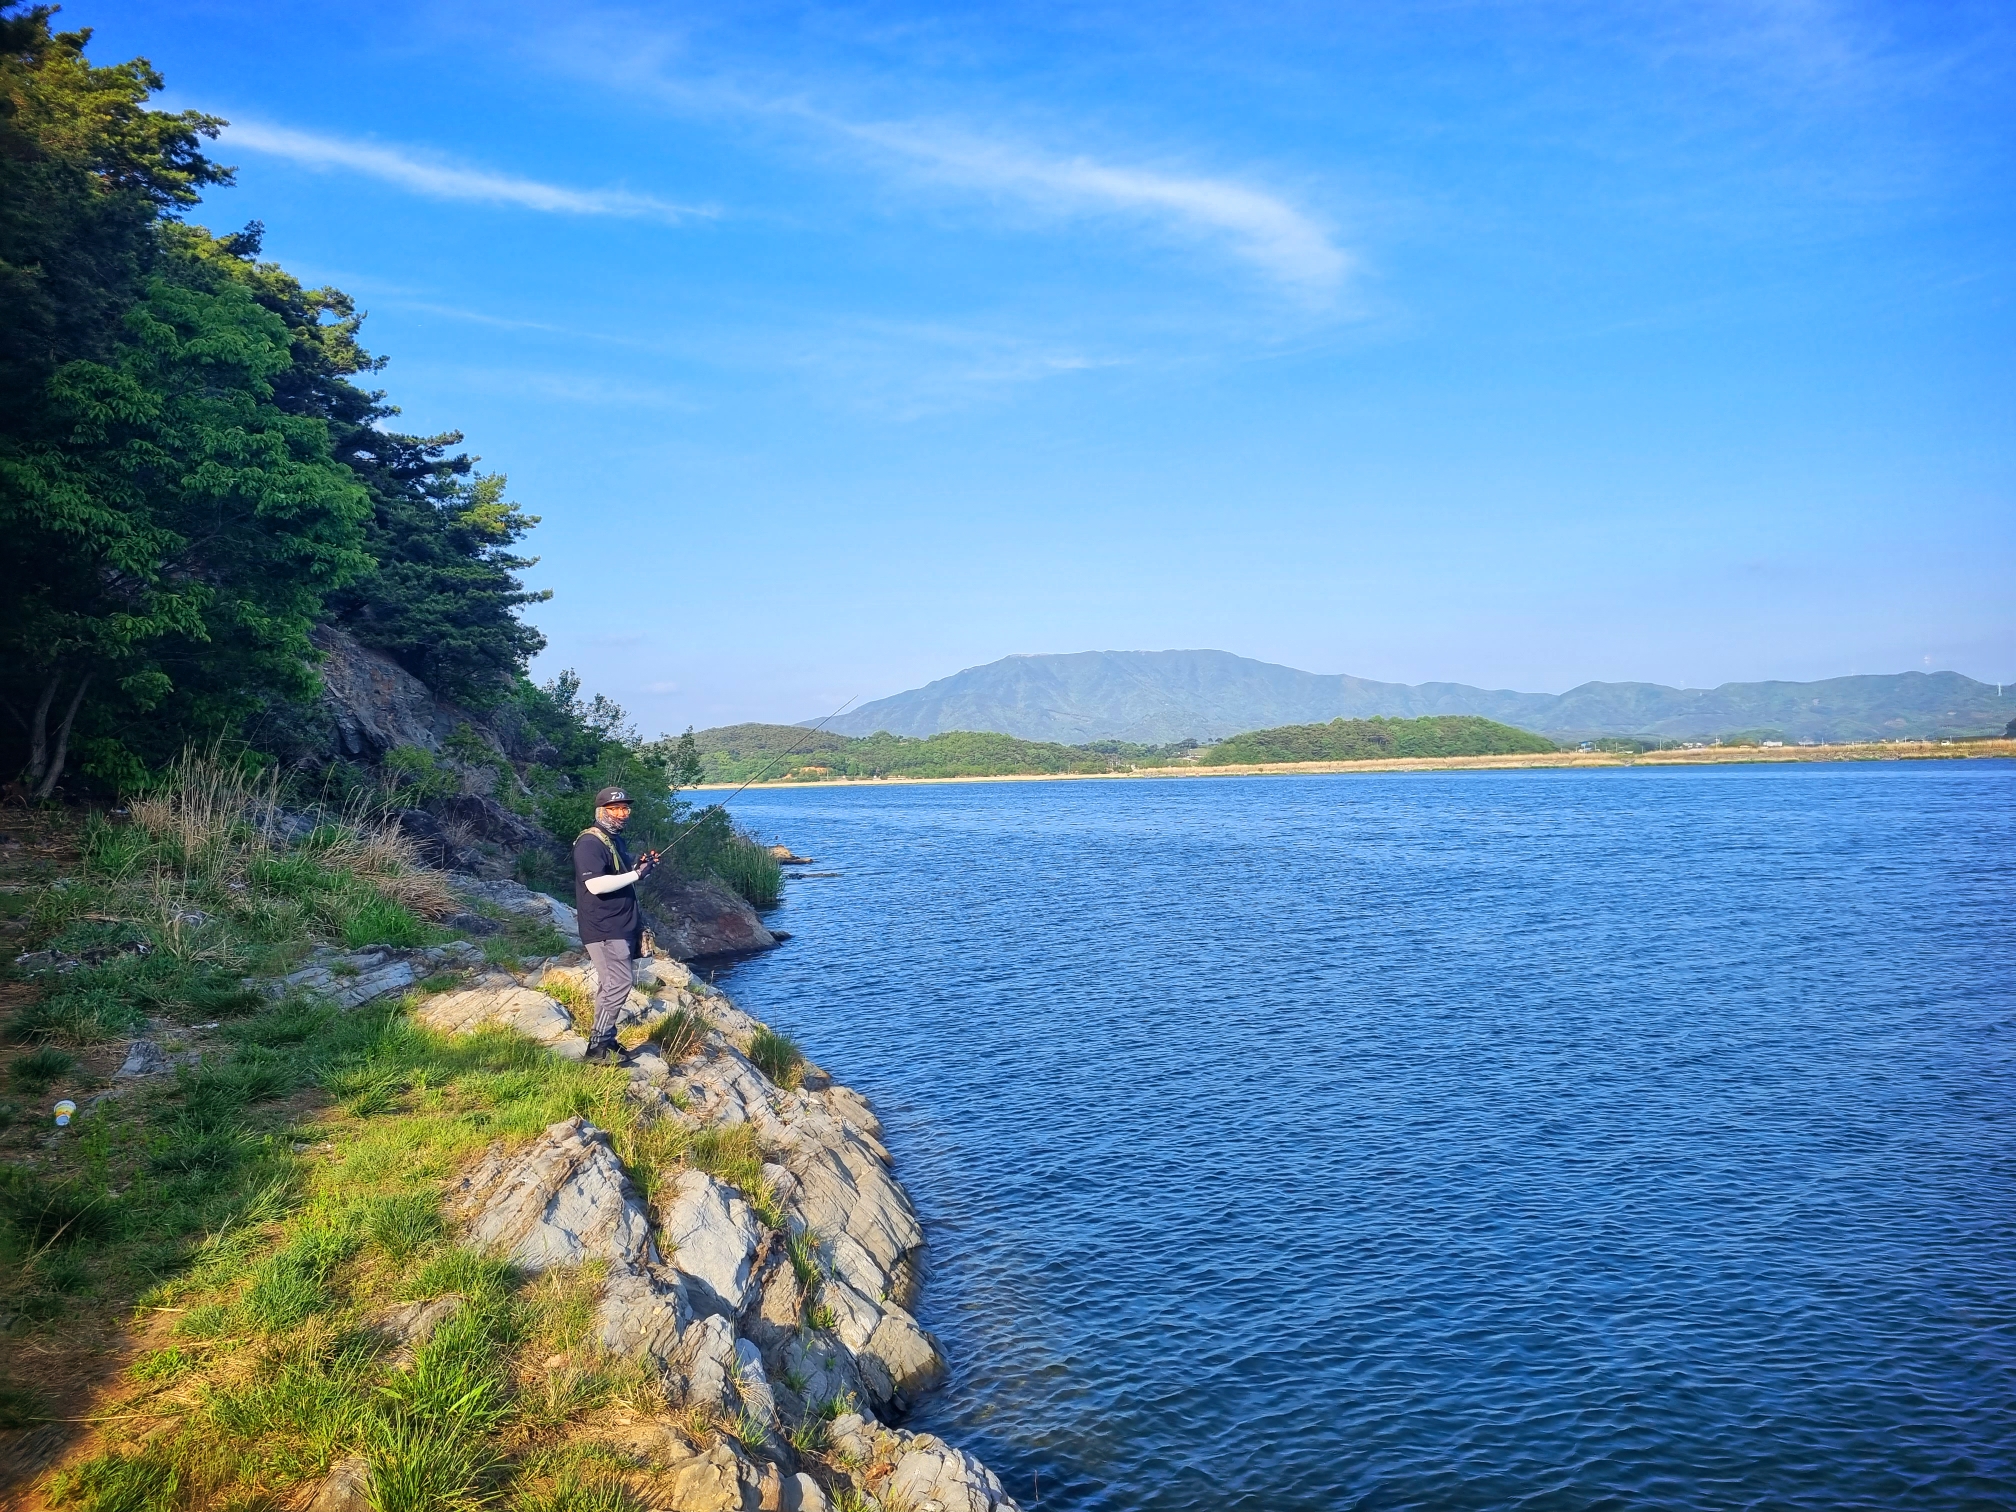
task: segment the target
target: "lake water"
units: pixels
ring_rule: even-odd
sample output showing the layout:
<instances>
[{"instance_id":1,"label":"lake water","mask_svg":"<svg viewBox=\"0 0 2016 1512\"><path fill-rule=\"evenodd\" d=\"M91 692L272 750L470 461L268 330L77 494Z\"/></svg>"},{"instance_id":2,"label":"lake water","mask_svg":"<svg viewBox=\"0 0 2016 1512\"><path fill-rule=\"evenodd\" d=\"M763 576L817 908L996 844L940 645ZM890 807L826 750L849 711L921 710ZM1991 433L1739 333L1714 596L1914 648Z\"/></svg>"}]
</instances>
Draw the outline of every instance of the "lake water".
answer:
<instances>
[{"instance_id":1,"label":"lake water","mask_svg":"<svg viewBox=\"0 0 2016 1512\"><path fill-rule=\"evenodd\" d=\"M932 1244L922 1319L945 1344L954 1378L912 1421L980 1454L1026 1507L1207 1512L1359 1508L2010 1508L2016 1487L2016 763L1964 762L760 790L735 802L742 819L842 875L793 881L774 923L796 938L720 980L876 1103Z\"/></svg>"}]
</instances>

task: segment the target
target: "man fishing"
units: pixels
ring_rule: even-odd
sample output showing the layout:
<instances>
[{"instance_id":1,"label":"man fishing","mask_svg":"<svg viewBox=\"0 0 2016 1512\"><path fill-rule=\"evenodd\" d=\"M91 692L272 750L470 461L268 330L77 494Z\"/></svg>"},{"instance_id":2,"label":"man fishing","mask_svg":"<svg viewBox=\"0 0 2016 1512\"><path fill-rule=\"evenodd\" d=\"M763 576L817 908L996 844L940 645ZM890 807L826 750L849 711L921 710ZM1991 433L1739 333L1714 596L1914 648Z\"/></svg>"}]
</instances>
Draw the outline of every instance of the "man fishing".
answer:
<instances>
[{"instance_id":1,"label":"man fishing","mask_svg":"<svg viewBox=\"0 0 2016 1512\"><path fill-rule=\"evenodd\" d=\"M597 994L586 1059L594 1064L620 1064L624 1059L616 1044L618 1018L633 981L633 961L640 953L642 922L636 886L660 862L657 852L647 852L633 865L619 837L632 812L625 790L608 786L595 795L594 824L579 835L572 850L576 877L576 905L581 939L597 973Z\"/></svg>"}]
</instances>

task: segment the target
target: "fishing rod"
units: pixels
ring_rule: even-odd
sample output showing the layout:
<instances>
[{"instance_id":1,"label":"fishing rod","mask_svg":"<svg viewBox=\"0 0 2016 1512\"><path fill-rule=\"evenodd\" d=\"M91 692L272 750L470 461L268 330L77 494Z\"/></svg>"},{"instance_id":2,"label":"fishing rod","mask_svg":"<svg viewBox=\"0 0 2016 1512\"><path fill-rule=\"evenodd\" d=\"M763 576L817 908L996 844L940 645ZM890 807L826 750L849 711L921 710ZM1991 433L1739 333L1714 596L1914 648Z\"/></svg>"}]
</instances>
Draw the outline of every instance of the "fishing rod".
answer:
<instances>
[{"instance_id":1,"label":"fishing rod","mask_svg":"<svg viewBox=\"0 0 2016 1512\"><path fill-rule=\"evenodd\" d=\"M757 781L766 776L777 763L798 753L824 726L843 712L858 698L858 694L852 696L831 713L809 729L799 742L785 752L773 755L772 760L720 802L708 807L725 809L726 805ZM705 810L701 817L692 821L675 834L662 850L649 852L638 858L638 866L656 866L667 855L674 851L684 838L704 821Z\"/></svg>"}]
</instances>

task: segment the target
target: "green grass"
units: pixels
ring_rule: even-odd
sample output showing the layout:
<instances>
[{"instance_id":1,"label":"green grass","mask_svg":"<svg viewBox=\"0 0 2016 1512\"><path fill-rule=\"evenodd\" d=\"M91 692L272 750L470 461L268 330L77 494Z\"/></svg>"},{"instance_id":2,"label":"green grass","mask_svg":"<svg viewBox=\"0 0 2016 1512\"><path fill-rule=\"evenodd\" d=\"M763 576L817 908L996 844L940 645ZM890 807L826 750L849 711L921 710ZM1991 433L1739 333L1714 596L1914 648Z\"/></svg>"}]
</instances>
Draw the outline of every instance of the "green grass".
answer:
<instances>
[{"instance_id":1,"label":"green grass","mask_svg":"<svg viewBox=\"0 0 2016 1512\"><path fill-rule=\"evenodd\" d=\"M646 1041L657 1049L668 1063L674 1065L681 1063L700 1048L708 1028L707 1020L689 1009L678 1009L652 1025L646 1036Z\"/></svg>"},{"instance_id":2,"label":"green grass","mask_svg":"<svg viewBox=\"0 0 2016 1512\"><path fill-rule=\"evenodd\" d=\"M343 1012L307 999L271 999L243 984L289 967L313 943L418 930L429 883L340 825L291 848L275 844L244 816L171 796L133 825L92 824L79 878L26 904L32 931L96 963L44 978L6 1032L29 1043L24 1081L75 1069L71 1045L96 1043L151 1017L218 1022L198 1062L131 1086L82 1117L55 1148L56 1165L0 1162L0 1312L12 1316L10 1342L91 1353L74 1320L130 1316L169 1328L126 1372L118 1427L97 1456L70 1467L48 1487L51 1505L90 1512L294 1505L345 1456L365 1456L377 1510L488 1506L602 1512L639 1506L622 1487L622 1469L568 1438L582 1418L616 1404L662 1412L662 1386L641 1366L604 1355L595 1330L596 1266L532 1277L458 1247L439 1205L447 1182L485 1148L524 1141L577 1113L605 1129L646 1197L683 1168L705 1169L742 1189L767 1225L783 1224L750 1128L690 1131L677 1120L642 1122L622 1071L570 1063L499 1029L449 1040L413 1022L411 999ZM388 1305L454 1293L465 1300L400 1367L367 1322ZM561 949L551 926L509 920L499 941L519 960ZM0 1421L41 1410L0 1382ZM689 1012L663 1034L673 1048L705 1027Z\"/></svg>"},{"instance_id":3,"label":"green grass","mask_svg":"<svg viewBox=\"0 0 2016 1512\"><path fill-rule=\"evenodd\" d=\"M15 1089L31 1093L41 1093L77 1066L77 1057L49 1045L43 1046L16 1059L9 1069L9 1081Z\"/></svg>"},{"instance_id":4,"label":"green grass","mask_svg":"<svg viewBox=\"0 0 2016 1512\"><path fill-rule=\"evenodd\" d=\"M752 1039L748 1057L773 1082L783 1088L795 1088L802 1077L803 1056L793 1039L765 1026L757 1030Z\"/></svg>"}]
</instances>

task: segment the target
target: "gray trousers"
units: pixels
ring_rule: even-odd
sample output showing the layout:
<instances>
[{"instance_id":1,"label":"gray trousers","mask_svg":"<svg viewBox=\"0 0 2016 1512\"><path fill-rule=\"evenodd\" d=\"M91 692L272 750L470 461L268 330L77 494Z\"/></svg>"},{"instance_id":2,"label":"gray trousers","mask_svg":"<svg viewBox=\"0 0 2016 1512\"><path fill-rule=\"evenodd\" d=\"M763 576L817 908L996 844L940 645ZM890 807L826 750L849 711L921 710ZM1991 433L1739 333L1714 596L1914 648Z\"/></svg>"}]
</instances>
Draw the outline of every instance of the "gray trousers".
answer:
<instances>
[{"instance_id":1,"label":"gray trousers","mask_svg":"<svg viewBox=\"0 0 2016 1512\"><path fill-rule=\"evenodd\" d=\"M591 1051L609 1047L615 1043L620 1012L625 1003L633 981L632 949L630 939L587 942L585 949L596 971L597 987L594 1018L588 1046Z\"/></svg>"}]
</instances>

